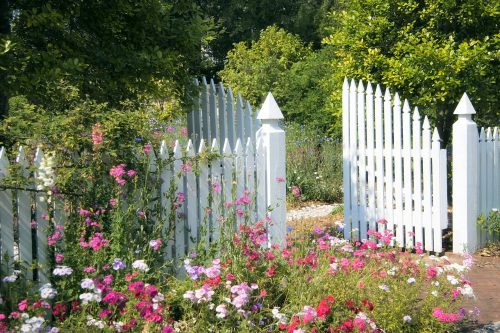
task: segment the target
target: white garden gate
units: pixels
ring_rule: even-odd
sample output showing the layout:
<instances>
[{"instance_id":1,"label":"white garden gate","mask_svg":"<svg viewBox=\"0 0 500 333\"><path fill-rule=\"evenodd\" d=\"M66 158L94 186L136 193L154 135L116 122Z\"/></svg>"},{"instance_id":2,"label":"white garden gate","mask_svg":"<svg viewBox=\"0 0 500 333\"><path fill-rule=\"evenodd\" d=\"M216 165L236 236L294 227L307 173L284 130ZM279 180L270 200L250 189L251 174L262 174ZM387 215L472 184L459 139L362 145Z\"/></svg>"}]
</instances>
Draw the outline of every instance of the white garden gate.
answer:
<instances>
[{"instance_id":1,"label":"white garden gate","mask_svg":"<svg viewBox=\"0 0 500 333\"><path fill-rule=\"evenodd\" d=\"M417 107L411 115L408 100L402 104L398 94L392 95L387 88L383 96L378 84L374 93L371 83L367 84L366 91L361 80L357 86L354 80L349 84L346 78L343 87L343 159L344 189L344 232L346 238L366 239L368 229L383 231L387 229L393 231L397 244L402 247L412 248L420 244L426 251L442 252L442 230L447 227L446 162L446 150L440 148L440 139L437 130L431 131L428 118L424 116L423 125Z\"/></svg>"}]
</instances>

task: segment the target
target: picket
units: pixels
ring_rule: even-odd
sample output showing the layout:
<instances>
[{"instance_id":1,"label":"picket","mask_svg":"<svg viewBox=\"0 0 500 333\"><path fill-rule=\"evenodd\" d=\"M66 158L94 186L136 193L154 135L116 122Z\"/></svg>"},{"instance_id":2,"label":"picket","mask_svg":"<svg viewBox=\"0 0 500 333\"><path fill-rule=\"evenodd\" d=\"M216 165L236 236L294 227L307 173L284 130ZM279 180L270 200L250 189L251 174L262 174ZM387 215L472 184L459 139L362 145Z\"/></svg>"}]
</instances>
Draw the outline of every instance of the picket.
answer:
<instances>
[{"instance_id":1,"label":"picket","mask_svg":"<svg viewBox=\"0 0 500 333\"><path fill-rule=\"evenodd\" d=\"M210 232L211 236L211 241L215 241L219 238L221 221L224 217L223 208L223 194L219 186L212 186L209 190L211 193L212 200L210 212L211 220L210 218L212 231L214 232ZM220 184L221 179L222 175L222 164L220 158L216 158L211 161L211 165L210 174L211 184ZM215 139L212 146L212 151L215 152L215 151L219 152L220 150L219 146Z\"/></svg>"},{"instance_id":2,"label":"picket","mask_svg":"<svg viewBox=\"0 0 500 333\"><path fill-rule=\"evenodd\" d=\"M210 231L209 218L207 211L209 208L209 201L208 203L210 189L221 185L221 180L210 179L210 174L209 167L207 158L202 160L198 161L197 168L198 166L199 172L197 178L199 198L198 199L198 214L201 226L202 234L200 237L203 237L203 241L207 249L210 242ZM198 155L206 155L207 149L204 140L199 144Z\"/></svg>"},{"instance_id":3,"label":"picket","mask_svg":"<svg viewBox=\"0 0 500 333\"><path fill-rule=\"evenodd\" d=\"M405 235L404 233L405 244L410 247L414 247L413 210L413 200L412 196L413 192L412 188L413 184L412 178L411 147L411 119L409 103L405 99L403 107L403 137L404 179L403 185L404 199L404 213Z\"/></svg>"},{"instance_id":4,"label":"picket","mask_svg":"<svg viewBox=\"0 0 500 333\"><path fill-rule=\"evenodd\" d=\"M374 109L373 92L371 83L368 83L366 91L366 120L367 132L366 136L367 140L367 167L366 172L368 175L368 206L366 218L367 218L369 225L369 229L374 230L376 226L376 215L375 192L375 169L374 140Z\"/></svg>"},{"instance_id":5,"label":"picket","mask_svg":"<svg viewBox=\"0 0 500 333\"><path fill-rule=\"evenodd\" d=\"M422 151L423 195L423 208L422 223L424 230L424 239L423 243L426 251L433 251L432 222L432 199L431 195L432 191L431 189L432 185L431 180L431 133L429 121L427 116L425 116L422 128Z\"/></svg>"},{"instance_id":6,"label":"picket","mask_svg":"<svg viewBox=\"0 0 500 333\"><path fill-rule=\"evenodd\" d=\"M171 208L170 203L172 199L169 195L172 175L172 165L168 163L169 156L167 143L163 140L161 143L159 156L162 166L160 173L161 184L160 189L161 207L162 207L160 215L163 223L162 232L163 239L166 239L166 248L164 254L167 259L173 258L174 238L171 231L173 230L173 221L170 220Z\"/></svg>"},{"instance_id":7,"label":"picket","mask_svg":"<svg viewBox=\"0 0 500 333\"><path fill-rule=\"evenodd\" d=\"M384 204L384 181L383 138L383 122L382 95L381 90L379 85L377 85L375 93L375 127L376 171L375 170L376 178L376 205L377 207L376 220L382 219L385 215ZM378 224L379 230L383 230L384 224Z\"/></svg>"},{"instance_id":8,"label":"picket","mask_svg":"<svg viewBox=\"0 0 500 333\"><path fill-rule=\"evenodd\" d=\"M30 192L23 190L17 190L17 211L18 217L19 239L19 250L20 260L26 263L27 267L31 266L33 262L32 241L31 213L31 197ZM24 148L20 147L16 158L16 162L19 167L19 173L28 183L30 174L28 170L29 165ZM32 279L33 275L33 269L27 269L26 274L28 279Z\"/></svg>"},{"instance_id":9,"label":"picket","mask_svg":"<svg viewBox=\"0 0 500 333\"><path fill-rule=\"evenodd\" d=\"M356 100L357 100L356 83L352 79L349 92L349 120L350 128L349 132L350 154L350 173L351 177L350 192L351 219L346 221L344 229L344 237L347 239L354 237L351 233L353 231L359 231L358 210L358 189L357 176L358 174L357 169L358 165L357 160L357 117Z\"/></svg>"},{"instance_id":10,"label":"picket","mask_svg":"<svg viewBox=\"0 0 500 333\"><path fill-rule=\"evenodd\" d=\"M207 140L211 141L215 138L216 138L220 139L221 135L218 132L219 126L218 128L217 113L217 107L216 102L217 104L216 90L215 85L213 79L211 79L210 82L208 89L209 91L209 105L210 131L210 135Z\"/></svg>"},{"instance_id":11,"label":"picket","mask_svg":"<svg viewBox=\"0 0 500 333\"><path fill-rule=\"evenodd\" d=\"M235 173L234 177L236 188L236 199L242 197L245 189L245 179L244 162L243 149L240 138L238 138L235 146L234 153L234 163Z\"/></svg>"},{"instance_id":12,"label":"picket","mask_svg":"<svg viewBox=\"0 0 500 333\"><path fill-rule=\"evenodd\" d=\"M351 188L350 179L350 145L349 138L350 140L349 125L350 124L349 117L349 84L347 78L344 78L344 81L342 91L342 135L343 157L343 179L344 189L343 193L344 203L344 226L350 226L351 211L350 200L350 186ZM350 237L350 230L349 231L345 231L345 235ZM345 227L344 229L351 229Z\"/></svg>"},{"instance_id":13,"label":"picket","mask_svg":"<svg viewBox=\"0 0 500 333\"><path fill-rule=\"evenodd\" d=\"M40 284L46 284L49 280L49 275L48 240L48 232L49 226L48 215L48 210L45 193L37 192L35 198L35 219L37 226L37 245L38 277ZM38 178L41 164L44 157L43 151L39 148L37 148L34 163L36 168L35 177Z\"/></svg>"},{"instance_id":14,"label":"picket","mask_svg":"<svg viewBox=\"0 0 500 333\"><path fill-rule=\"evenodd\" d=\"M244 132L243 105L243 101L241 96L238 92L237 96L236 107L236 138L242 140L244 137Z\"/></svg>"},{"instance_id":15,"label":"picket","mask_svg":"<svg viewBox=\"0 0 500 333\"><path fill-rule=\"evenodd\" d=\"M12 191L9 189L2 189L0 192L0 230L1 234L0 237L2 269L8 273L12 271L11 263L14 257L14 221L12 199ZM9 176L9 167L10 165L5 148L2 147L0 151L0 180ZM3 254L6 254L8 259L6 262Z\"/></svg>"},{"instance_id":16,"label":"picket","mask_svg":"<svg viewBox=\"0 0 500 333\"><path fill-rule=\"evenodd\" d=\"M393 133L392 118L392 97L389 88L386 88L384 98L384 107L383 111L384 115L384 155L385 159L384 168L385 178L384 176L385 188L385 192L384 196L385 200L385 213L383 217L388 223L382 226L382 230L386 227L390 230L395 230L393 216L393 176L392 145L393 140L392 137Z\"/></svg>"},{"instance_id":17,"label":"picket","mask_svg":"<svg viewBox=\"0 0 500 333\"><path fill-rule=\"evenodd\" d=\"M418 108L415 107L413 115L412 131L413 157L413 172L414 176L413 181L414 216L415 244L418 245L418 243L423 244L423 236L422 213L422 201L421 156L421 129L420 114Z\"/></svg>"},{"instance_id":18,"label":"picket","mask_svg":"<svg viewBox=\"0 0 500 333\"><path fill-rule=\"evenodd\" d=\"M193 144L191 140L189 140L186 149L186 154L187 160L184 165L184 169L183 173L186 180L186 207L197 207L197 189L196 176L193 169L192 161L194 160L195 154ZM198 209L186 209L187 213L188 237L188 251L193 250L198 242L199 238L198 221Z\"/></svg>"},{"instance_id":19,"label":"picket","mask_svg":"<svg viewBox=\"0 0 500 333\"><path fill-rule=\"evenodd\" d=\"M358 109L357 119L359 131L358 132L358 137L359 155L358 159L359 171L359 178L360 182L359 189L359 227L360 239L368 239L367 232L368 231L366 217L366 147L365 114L365 92L363 83L360 79L358 87L357 109Z\"/></svg>"},{"instance_id":20,"label":"picket","mask_svg":"<svg viewBox=\"0 0 500 333\"><path fill-rule=\"evenodd\" d=\"M219 83L218 88L218 106L219 128L219 137L218 141L221 143L224 143L227 136L227 130L226 132L227 122L226 108L225 101L226 101L225 96L224 87L222 83ZM222 154L222 145L220 145L220 151Z\"/></svg>"},{"instance_id":21,"label":"picket","mask_svg":"<svg viewBox=\"0 0 500 333\"><path fill-rule=\"evenodd\" d=\"M403 194L402 171L403 173L402 164L402 147L401 124L401 102L398 93L395 93L394 100L394 108L393 112L394 120L393 124L394 128L394 185L395 207L393 218L395 229L395 233L397 244L401 245L404 244L404 233L403 228L404 224L403 211Z\"/></svg>"},{"instance_id":22,"label":"picket","mask_svg":"<svg viewBox=\"0 0 500 333\"><path fill-rule=\"evenodd\" d=\"M185 228L186 230L185 223L185 192L181 168L182 166L182 155L180 143L176 139L173 151L173 176L176 190L175 195L175 204L177 205L175 213L175 224L174 228L175 242L175 257L179 258L185 255L186 238Z\"/></svg>"}]
</instances>

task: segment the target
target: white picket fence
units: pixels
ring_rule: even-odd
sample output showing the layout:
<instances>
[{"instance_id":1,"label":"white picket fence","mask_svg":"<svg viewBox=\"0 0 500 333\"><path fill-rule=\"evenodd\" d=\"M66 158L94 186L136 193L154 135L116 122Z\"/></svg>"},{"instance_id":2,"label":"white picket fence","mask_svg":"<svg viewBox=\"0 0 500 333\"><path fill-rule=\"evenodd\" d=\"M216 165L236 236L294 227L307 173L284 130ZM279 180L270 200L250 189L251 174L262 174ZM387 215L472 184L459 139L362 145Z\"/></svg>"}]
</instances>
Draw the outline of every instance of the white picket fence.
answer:
<instances>
[{"instance_id":1,"label":"white picket fence","mask_svg":"<svg viewBox=\"0 0 500 333\"><path fill-rule=\"evenodd\" d=\"M489 235L477 227L477 218L481 215L488 216L492 209L500 209L500 142L498 134L498 127L479 130L472 117L476 112L467 95L465 93L455 111L458 116L458 120L453 126L453 252L472 252L485 245L487 240L493 240L493 235Z\"/></svg>"},{"instance_id":2,"label":"white picket fence","mask_svg":"<svg viewBox=\"0 0 500 333\"><path fill-rule=\"evenodd\" d=\"M225 142L226 137L231 147L235 147L236 141L246 142L249 137L253 138L262 125L257 116L258 112L253 112L250 103L246 101L238 94L235 101L231 87L225 88L221 82L216 86L212 78L208 84L204 76L201 81L195 80L195 85L199 93L194 98L192 111L188 115L188 120L187 125L189 138L191 138L196 146L200 145L201 138L211 143L214 138L219 142Z\"/></svg>"},{"instance_id":3,"label":"white picket fence","mask_svg":"<svg viewBox=\"0 0 500 333\"><path fill-rule=\"evenodd\" d=\"M410 106L406 99L402 106L398 93L392 96L388 88L383 96L379 84L374 90L369 82L365 91L362 80L357 84L353 79L350 84L346 78L343 87L342 107L343 113L343 161L344 205L344 233L346 238L367 239L368 228L382 232L386 229L393 231L397 244L402 247L414 248L419 242L426 251L442 252L442 230L447 227L446 160L446 150L440 148L440 140L438 132L434 129L432 136L428 118L424 116L423 125L417 108L410 115Z\"/></svg>"},{"instance_id":4,"label":"white picket fence","mask_svg":"<svg viewBox=\"0 0 500 333\"><path fill-rule=\"evenodd\" d=\"M197 147L190 138L185 148L177 141L172 150L163 141L157 155L150 151L150 172L159 172L162 181L159 189L151 189L151 193L158 193L162 199L163 216L155 222L163 224L163 231L168 230L171 202L167 194L171 188L171 183L175 183L176 193L182 192L186 200L177 209L173 228L175 232L169 238L165 255L169 258L185 256L193 248L203 235L201 229L204 223L208 224L207 243L216 240L219 234L220 220L226 217L227 211L223 204L241 198L247 190L252 201L247 207L251 223L261 220L267 223L269 242L284 244L286 232L285 171L285 132L281 129L279 121L283 116L273 97L269 93L257 118L262 121L262 125L256 133L243 140L238 136L233 146L229 137L225 137L222 146L215 136L210 142L201 138ZM50 275L48 241L49 220L62 226L70 211L63 209L69 205L59 200L49 204L54 205L54 215L52 220L47 217L48 203L42 199L44 193L28 190L37 188L34 179L40 167L44 151L37 149L34 160L29 160L21 147L15 160L27 182L26 190L16 190L5 187L0 190L0 252L2 253L2 275L12 272L12 259L20 259L28 265L33 264L36 257L38 264L38 282L43 283L48 281ZM10 162L4 149L0 149L0 181L9 175ZM208 151L218 153L218 157L210 160L196 157L205 156ZM186 170L185 159L200 162L193 162L192 171ZM32 251L32 232L35 233L36 248ZM35 173L30 175L29 167L34 163ZM193 172L196 166L200 172ZM156 163L160 159L164 163ZM5 253L8 260L3 259Z\"/></svg>"}]
</instances>

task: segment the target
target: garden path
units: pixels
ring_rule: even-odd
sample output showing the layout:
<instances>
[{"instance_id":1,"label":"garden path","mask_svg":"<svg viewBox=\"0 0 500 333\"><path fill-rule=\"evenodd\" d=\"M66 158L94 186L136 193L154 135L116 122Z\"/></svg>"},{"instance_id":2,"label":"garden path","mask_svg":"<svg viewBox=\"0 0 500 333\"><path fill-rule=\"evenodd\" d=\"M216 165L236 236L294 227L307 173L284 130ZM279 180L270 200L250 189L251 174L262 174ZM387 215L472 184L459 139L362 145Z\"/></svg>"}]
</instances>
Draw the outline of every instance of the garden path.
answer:
<instances>
[{"instance_id":1,"label":"garden path","mask_svg":"<svg viewBox=\"0 0 500 333\"><path fill-rule=\"evenodd\" d=\"M287 221L291 221L298 220L313 218L322 217L326 216L332 213L333 209L340 206L340 204L314 204L316 205L307 206L296 209L294 209L287 211Z\"/></svg>"}]
</instances>

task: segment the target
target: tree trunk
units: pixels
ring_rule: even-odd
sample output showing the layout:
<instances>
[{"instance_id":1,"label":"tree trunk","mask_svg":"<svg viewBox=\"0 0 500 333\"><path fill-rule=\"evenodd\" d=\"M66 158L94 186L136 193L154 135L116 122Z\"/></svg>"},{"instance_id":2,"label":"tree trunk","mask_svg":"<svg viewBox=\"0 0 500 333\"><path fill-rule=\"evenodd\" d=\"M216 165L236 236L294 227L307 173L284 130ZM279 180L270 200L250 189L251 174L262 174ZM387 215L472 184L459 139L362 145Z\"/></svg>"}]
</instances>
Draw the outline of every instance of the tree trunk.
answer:
<instances>
[{"instance_id":1,"label":"tree trunk","mask_svg":"<svg viewBox=\"0 0 500 333\"><path fill-rule=\"evenodd\" d=\"M11 17L10 12L10 8L8 0L0 0L0 37L6 37L10 32L10 21ZM8 114L8 97L4 89L0 88L0 120L4 119ZM5 71L0 71L0 82L5 83L6 75Z\"/></svg>"}]
</instances>

